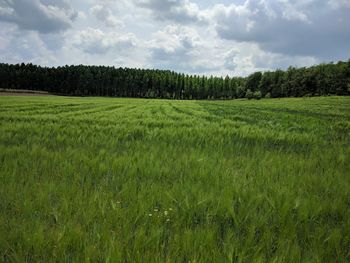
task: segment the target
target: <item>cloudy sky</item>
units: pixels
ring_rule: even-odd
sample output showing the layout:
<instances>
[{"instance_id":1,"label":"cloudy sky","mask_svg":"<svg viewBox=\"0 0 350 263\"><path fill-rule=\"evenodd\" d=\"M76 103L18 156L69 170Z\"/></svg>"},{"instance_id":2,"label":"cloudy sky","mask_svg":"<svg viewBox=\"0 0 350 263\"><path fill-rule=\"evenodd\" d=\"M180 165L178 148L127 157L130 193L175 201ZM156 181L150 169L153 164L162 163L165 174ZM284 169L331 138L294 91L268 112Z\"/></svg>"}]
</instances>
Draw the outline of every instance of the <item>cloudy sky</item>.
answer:
<instances>
[{"instance_id":1,"label":"cloudy sky","mask_svg":"<svg viewBox=\"0 0 350 263\"><path fill-rule=\"evenodd\" d=\"M255 71L262 71L280 68L284 69L290 66L307 66L322 62L345 60L350 59L350 0L179 0L0 0L0 62L14 63L27 62L49 66L72 64L107 65L127 67L169 69L181 72L211 75L246 75Z\"/></svg>"}]
</instances>

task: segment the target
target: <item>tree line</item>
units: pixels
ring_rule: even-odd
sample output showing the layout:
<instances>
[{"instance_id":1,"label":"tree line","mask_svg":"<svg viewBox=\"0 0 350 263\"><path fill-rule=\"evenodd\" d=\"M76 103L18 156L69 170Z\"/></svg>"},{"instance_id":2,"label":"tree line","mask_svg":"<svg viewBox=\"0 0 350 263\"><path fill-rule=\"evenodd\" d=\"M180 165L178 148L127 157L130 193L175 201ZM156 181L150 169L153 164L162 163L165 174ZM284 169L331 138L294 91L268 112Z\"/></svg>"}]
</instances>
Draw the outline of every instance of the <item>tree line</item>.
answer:
<instances>
[{"instance_id":1,"label":"tree line","mask_svg":"<svg viewBox=\"0 0 350 263\"><path fill-rule=\"evenodd\" d=\"M192 75L182 74L167 70L159 70L120 68L101 66L83 66L43 67L31 64L10 64L0 63L0 88L5 89L36 90L65 95L82 96L101 96L147 98L186 99L219 99L254 98L259 99L264 97L269 98L335 95L350 95L350 61L344 62L322 64L306 68L289 67L286 71L280 70L254 73L246 77L221 77Z\"/></svg>"}]
</instances>

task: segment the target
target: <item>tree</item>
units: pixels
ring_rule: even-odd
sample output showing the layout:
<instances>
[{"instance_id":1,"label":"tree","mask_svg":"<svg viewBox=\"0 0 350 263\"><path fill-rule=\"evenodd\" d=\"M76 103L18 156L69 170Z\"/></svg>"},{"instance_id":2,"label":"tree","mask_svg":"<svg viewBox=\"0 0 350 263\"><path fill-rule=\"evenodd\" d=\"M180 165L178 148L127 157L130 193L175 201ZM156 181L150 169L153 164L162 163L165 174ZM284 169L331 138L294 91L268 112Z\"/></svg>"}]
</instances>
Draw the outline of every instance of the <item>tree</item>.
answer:
<instances>
[{"instance_id":1,"label":"tree","mask_svg":"<svg viewBox=\"0 0 350 263\"><path fill-rule=\"evenodd\" d=\"M276 97L293 97L327 95L350 95L350 61L344 62L322 64L307 68L289 68L285 71L279 70L264 73L258 72L252 74L245 78L241 77L210 77L180 74L166 70L155 70L120 68L97 66L79 66L43 67L25 63L15 65L0 63L0 88L7 89L26 89L41 90L59 94L74 95L134 97L181 99L218 99Z\"/></svg>"},{"instance_id":2,"label":"tree","mask_svg":"<svg viewBox=\"0 0 350 263\"><path fill-rule=\"evenodd\" d=\"M246 81L246 86L245 84L247 91L248 89L252 91L258 90L260 82L262 77L262 73L261 72L257 72L248 76L247 80Z\"/></svg>"}]
</instances>

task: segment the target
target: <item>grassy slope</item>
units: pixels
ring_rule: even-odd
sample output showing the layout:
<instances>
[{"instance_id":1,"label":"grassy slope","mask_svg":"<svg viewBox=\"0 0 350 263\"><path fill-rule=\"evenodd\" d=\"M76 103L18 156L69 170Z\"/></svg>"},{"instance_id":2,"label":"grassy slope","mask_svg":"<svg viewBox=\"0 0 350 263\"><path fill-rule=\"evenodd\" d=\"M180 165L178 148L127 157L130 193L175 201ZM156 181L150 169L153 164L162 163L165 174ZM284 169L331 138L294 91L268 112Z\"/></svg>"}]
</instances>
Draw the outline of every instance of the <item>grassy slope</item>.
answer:
<instances>
[{"instance_id":1,"label":"grassy slope","mask_svg":"<svg viewBox=\"0 0 350 263\"><path fill-rule=\"evenodd\" d=\"M0 261L44 261L55 259L59 262L97 260L148 262L159 261L254 262L332 262L350 261L350 99L341 97L247 101L177 101L126 99L39 97L0 97Z\"/></svg>"}]
</instances>

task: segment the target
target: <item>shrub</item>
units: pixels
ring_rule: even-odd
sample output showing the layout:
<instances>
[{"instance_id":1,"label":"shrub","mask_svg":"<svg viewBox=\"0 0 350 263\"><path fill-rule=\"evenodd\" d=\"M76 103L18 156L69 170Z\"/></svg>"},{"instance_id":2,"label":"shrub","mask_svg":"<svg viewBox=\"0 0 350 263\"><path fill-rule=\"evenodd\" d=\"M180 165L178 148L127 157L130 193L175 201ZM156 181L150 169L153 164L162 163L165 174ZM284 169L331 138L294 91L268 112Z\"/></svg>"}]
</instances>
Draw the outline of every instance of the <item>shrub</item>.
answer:
<instances>
[{"instance_id":1,"label":"shrub","mask_svg":"<svg viewBox=\"0 0 350 263\"><path fill-rule=\"evenodd\" d=\"M256 91L253 93L253 97L258 100L260 100L262 97L261 91Z\"/></svg>"},{"instance_id":2,"label":"shrub","mask_svg":"<svg viewBox=\"0 0 350 263\"><path fill-rule=\"evenodd\" d=\"M246 98L249 99L249 100L254 98L254 93L249 89L248 89L245 95Z\"/></svg>"}]
</instances>

